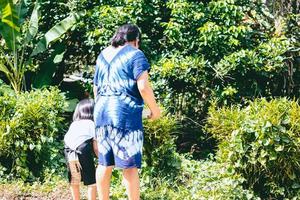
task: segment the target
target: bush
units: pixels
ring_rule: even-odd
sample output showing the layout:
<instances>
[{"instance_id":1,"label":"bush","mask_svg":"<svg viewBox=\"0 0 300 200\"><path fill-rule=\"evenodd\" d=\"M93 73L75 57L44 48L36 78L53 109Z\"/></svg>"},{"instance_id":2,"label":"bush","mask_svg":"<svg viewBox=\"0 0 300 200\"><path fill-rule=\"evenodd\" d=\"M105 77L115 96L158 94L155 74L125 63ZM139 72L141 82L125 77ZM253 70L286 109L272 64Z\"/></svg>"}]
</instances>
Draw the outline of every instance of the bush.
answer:
<instances>
[{"instance_id":1,"label":"bush","mask_svg":"<svg viewBox=\"0 0 300 200\"><path fill-rule=\"evenodd\" d=\"M212 152L211 147L214 142L212 141L202 132L201 127L202 123L200 122L206 115L209 104L209 99L211 91L209 87L209 72L212 70L209 64L203 57L183 56L179 52L171 56L162 58L159 62L154 65L151 73L151 77L153 81L154 90L159 100L168 110L171 113L178 118L177 124L180 124L177 130L177 136L176 143L180 152L192 152L194 157L206 157L208 152Z\"/></svg>"},{"instance_id":2,"label":"bush","mask_svg":"<svg viewBox=\"0 0 300 200\"><path fill-rule=\"evenodd\" d=\"M209 71L209 66L206 60L202 57L183 56L178 53L168 58L163 58L155 65L153 67L152 79L154 80L154 85L155 91L160 101L165 105L169 106L168 109L171 113L175 113L181 116L193 116L193 120L197 120L198 115L195 115L195 113L203 113L205 108L208 107L207 102L208 104L207 97L209 93L208 88L207 71Z\"/></svg>"},{"instance_id":3,"label":"bush","mask_svg":"<svg viewBox=\"0 0 300 200\"><path fill-rule=\"evenodd\" d=\"M173 133L177 131L176 121L177 120L165 114L162 118L156 121L145 121L145 147L144 152L146 153L145 158L145 162L141 171L141 193L142 199L151 200L178 200L185 199L189 200L196 199L257 199L251 190L243 189L242 185L244 180L241 176L235 175L228 164L223 164L215 162L211 160L201 161L192 161L189 155L182 155L176 152ZM122 192L118 192L117 194L122 194Z\"/></svg>"},{"instance_id":4,"label":"bush","mask_svg":"<svg viewBox=\"0 0 300 200\"><path fill-rule=\"evenodd\" d=\"M189 191L190 191L191 199L254 199L260 199L255 196L251 190L243 189L242 185L245 180L240 175L235 175L229 165L223 163L219 163L209 159L201 162L186 160L183 164L182 169L184 170L182 174L184 178L185 177L189 177L186 182L183 182L183 186Z\"/></svg>"},{"instance_id":5,"label":"bush","mask_svg":"<svg viewBox=\"0 0 300 200\"><path fill-rule=\"evenodd\" d=\"M300 184L300 166L299 162L300 156L300 144L299 140L300 126L299 120L300 118L300 104L296 101L290 101L285 98L268 100L264 99L259 99L249 103L248 107L241 109L236 107L216 109L218 108L211 108L209 114L207 130L220 141L218 156L221 162L229 163L236 173L241 175L246 179L245 186L254 190L261 198L273 198L277 199L294 197L299 192Z\"/></svg>"},{"instance_id":6,"label":"bush","mask_svg":"<svg viewBox=\"0 0 300 200\"><path fill-rule=\"evenodd\" d=\"M43 172L47 167L51 168L55 171L59 171L62 163L60 151L63 147L58 138L64 127L62 115L66 106L65 101L65 97L61 94L59 90L55 88L39 90L22 93L16 96L7 96L9 95L0 96L0 104L1 108L0 119L0 165L7 169L3 177L6 178L12 177L17 178L21 178L24 180L31 180L39 177L43 180Z\"/></svg>"},{"instance_id":7,"label":"bush","mask_svg":"<svg viewBox=\"0 0 300 200\"><path fill-rule=\"evenodd\" d=\"M145 134L144 141L144 168L149 174L147 175L154 177L166 177L169 179L176 177L181 163L177 153L176 152L176 146L174 142L175 138L174 134L177 129L176 123L176 119L164 114L161 118L155 121L151 121L147 120L144 121L144 129Z\"/></svg>"},{"instance_id":8,"label":"bush","mask_svg":"<svg viewBox=\"0 0 300 200\"><path fill-rule=\"evenodd\" d=\"M258 199L251 190L243 189L242 184L245 180L240 176L234 175L228 166L228 165L215 162L211 160L201 161L193 161L183 156L177 155L180 159L181 163L178 173L175 179L171 180L162 176L154 178L149 178L146 173L142 173L141 185L142 199L151 200L179 200L184 199L188 200L203 199L222 199L226 200L233 199Z\"/></svg>"},{"instance_id":9,"label":"bush","mask_svg":"<svg viewBox=\"0 0 300 200\"><path fill-rule=\"evenodd\" d=\"M237 129L242 126L241 125L246 116L242 109L238 106L234 105L230 107L223 107L216 109L217 107L217 103L218 102L214 101L209 108L208 115L207 119L206 120L207 123L205 127L206 131L207 131L215 138L220 142L225 141L229 139L233 130Z\"/></svg>"},{"instance_id":10,"label":"bush","mask_svg":"<svg viewBox=\"0 0 300 200\"><path fill-rule=\"evenodd\" d=\"M6 84L0 79L0 96L3 96L5 94L10 95L14 95L15 93L14 91L10 86Z\"/></svg>"}]
</instances>

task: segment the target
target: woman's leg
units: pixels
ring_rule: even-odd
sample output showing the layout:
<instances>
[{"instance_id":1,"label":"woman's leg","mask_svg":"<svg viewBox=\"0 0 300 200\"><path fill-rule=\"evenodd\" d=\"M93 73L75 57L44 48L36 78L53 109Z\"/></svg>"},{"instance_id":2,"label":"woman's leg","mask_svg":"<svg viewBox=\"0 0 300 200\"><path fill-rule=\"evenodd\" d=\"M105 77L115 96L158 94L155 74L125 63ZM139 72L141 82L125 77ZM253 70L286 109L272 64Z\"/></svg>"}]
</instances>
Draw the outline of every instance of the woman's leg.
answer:
<instances>
[{"instance_id":1,"label":"woman's leg","mask_svg":"<svg viewBox=\"0 0 300 200\"><path fill-rule=\"evenodd\" d=\"M128 197L129 200L139 200L140 198L140 191L139 178L138 169L136 168L130 168L128 169L124 169L123 172L123 182L125 185Z\"/></svg>"},{"instance_id":2,"label":"woman's leg","mask_svg":"<svg viewBox=\"0 0 300 200\"><path fill-rule=\"evenodd\" d=\"M73 200L80 200L80 185L78 184L79 185L75 184L71 184L70 187L71 192Z\"/></svg>"},{"instance_id":3,"label":"woman's leg","mask_svg":"<svg viewBox=\"0 0 300 200\"><path fill-rule=\"evenodd\" d=\"M99 199L100 200L108 200L109 198L109 190L111 177L113 166L104 166L98 165L96 172L96 178L97 188Z\"/></svg>"},{"instance_id":4,"label":"woman's leg","mask_svg":"<svg viewBox=\"0 0 300 200\"><path fill-rule=\"evenodd\" d=\"M88 195L88 200L96 200L96 192L97 194L96 184L91 184L93 185L88 185L88 193L87 191Z\"/></svg>"}]
</instances>

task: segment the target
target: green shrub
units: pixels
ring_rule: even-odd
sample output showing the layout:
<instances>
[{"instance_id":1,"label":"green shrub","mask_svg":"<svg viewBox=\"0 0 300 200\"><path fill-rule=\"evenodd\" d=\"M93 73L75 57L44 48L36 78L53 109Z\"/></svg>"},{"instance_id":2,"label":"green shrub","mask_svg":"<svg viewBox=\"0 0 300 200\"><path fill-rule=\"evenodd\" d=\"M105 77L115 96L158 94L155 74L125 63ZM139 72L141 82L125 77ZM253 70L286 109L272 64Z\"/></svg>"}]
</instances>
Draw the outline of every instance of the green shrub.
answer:
<instances>
[{"instance_id":1,"label":"green shrub","mask_svg":"<svg viewBox=\"0 0 300 200\"><path fill-rule=\"evenodd\" d=\"M188 200L209 199L213 200L218 199L226 200L233 199L260 199L255 196L251 190L243 189L242 185L245 180L240 176L233 174L228 165L215 162L210 160L202 161L193 161L183 156L178 155L181 161L181 165L178 171L179 172L175 179L171 180L162 176L154 178L150 178L146 173L142 173L141 186L141 191L142 199L149 200L179 200L184 199Z\"/></svg>"},{"instance_id":2,"label":"green shrub","mask_svg":"<svg viewBox=\"0 0 300 200\"><path fill-rule=\"evenodd\" d=\"M15 95L15 93L13 89L8 85L6 84L0 79L0 96L2 96L6 94L9 95Z\"/></svg>"},{"instance_id":3,"label":"green shrub","mask_svg":"<svg viewBox=\"0 0 300 200\"><path fill-rule=\"evenodd\" d=\"M207 86L208 82L207 77L207 71L209 71L209 64L203 57L183 56L179 53L173 55L170 57L163 58L155 65L153 67L152 79L154 80L154 86L155 90L160 101L165 105L169 105L168 109L171 113L175 113L179 115L192 116L196 120L195 118L198 117L195 113L203 113L203 108L207 107L207 96L209 92Z\"/></svg>"},{"instance_id":4,"label":"green shrub","mask_svg":"<svg viewBox=\"0 0 300 200\"><path fill-rule=\"evenodd\" d=\"M166 177L170 179L176 177L180 167L180 159L176 150L176 146L174 142L175 138L174 134L177 128L176 123L176 119L164 114L161 118L155 121L151 121L147 120L144 121L144 130L145 134L144 139L144 167L151 177L156 177L160 177L158 176Z\"/></svg>"},{"instance_id":5,"label":"green shrub","mask_svg":"<svg viewBox=\"0 0 300 200\"><path fill-rule=\"evenodd\" d=\"M144 123L145 129L145 138L144 151L145 155L144 160L143 167L141 171L141 193L142 199L149 200L176 200L187 199L187 200L200 199L257 199L251 190L243 189L242 185L244 180L241 176L235 175L230 167L230 165L218 163L211 160L201 161L194 161L187 155L182 155L177 152L175 147L173 134L178 130L175 119L167 115L163 115L163 117L156 121L149 121L147 119ZM120 199L122 196L122 191L116 192L116 194L120 194Z\"/></svg>"},{"instance_id":6,"label":"green shrub","mask_svg":"<svg viewBox=\"0 0 300 200\"><path fill-rule=\"evenodd\" d=\"M241 174L247 181L243 184L248 188L252 188L257 194L263 198L272 198L279 199L284 197L289 198L295 197L300 187L299 181L300 175L300 144L299 140L300 126L300 104L296 101L290 101L285 98L268 100L264 99L259 99L249 103L247 107L243 109L237 107L233 108L211 108L207 129L214 137L218 138L220 142L218 155L221 162L228 162L237 174Z\"/></svg>"},{"instance_id":7,"label":"green shrub","mask_svg":"<svg viewBox=\"0 0 300 200\"><path fill-rule=\"evenodd\" d=\"M186 182L183 182L183 186L189 191L190 191L191 197L190 199L224 199L258 199L251 190L244 189L242 185L245 179L238 175L235 175L229 165L222 163L215 162L211 160L201 161L194 161L186 160L182 166L183 171L182 173L183 177L189 177Z\"/></svg>"},{"instance_id":8,"label":"green shrub","mask_svg":"<svg viewBox=\"0 0 300 200\"><path fill-rule=\"evenodd\" d=\"M45 89L22 93L16 96L9 96L5 95L0 97L1 106L0 121L0 164L7 169L5 175L10 175L5 178L13 176L15 178L21 178L24 180L30 180L38 177L43 178L43 172L46 167L52 167L53 170L59 170L61 163L60 151L64 146L59 142L58 137L62 135L61 132L63 128L63 119L62 114L66 106L64 97L57 88L52 88L49 90Z\"/></svg>"},{"instance_id":9,"label":"green shrub","mask_svg":"<svg viewBox=\"0 0 300 200\"><path fill-rule=\"evenodd\" d=\"M238 129L246 116L242 109L241 110L238 106L224 107L223 107L216 109L217 104L215 100L209 108L208 115L208 116L206 120L207 124L206 123L205 129L215 138L219 141L224 141L229 139L233 130Z\"/></svg>"}]
</instances>

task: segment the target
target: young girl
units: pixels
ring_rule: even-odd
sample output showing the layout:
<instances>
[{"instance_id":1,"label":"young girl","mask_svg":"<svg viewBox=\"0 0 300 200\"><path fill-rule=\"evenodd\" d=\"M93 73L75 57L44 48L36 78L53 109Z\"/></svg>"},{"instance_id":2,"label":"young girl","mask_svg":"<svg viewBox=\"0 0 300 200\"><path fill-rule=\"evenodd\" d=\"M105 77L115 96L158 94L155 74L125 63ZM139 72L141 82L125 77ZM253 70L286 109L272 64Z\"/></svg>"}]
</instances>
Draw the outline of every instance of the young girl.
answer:
<instances>
[{"instance_id":1,"label":"young girl","mask_svg":"<svg viewBox=\"0 0 300 200\"><path fill-rule=\"evenodd\" d=\"M78 103L73 116L73 121L69 128L69 129L64 138L65 150L64 150L67 163L68 171L68 176L70 184L71 193L74 200L80 200L80 181L83 181L84 185L88 185L88 200L96 200L96 190L95 167L93 159L93 150L96 156L98 154L97 145L95 137L95 125L93 119L94 101L91 99L84 99Z\"/></svg>"}]
</instances>

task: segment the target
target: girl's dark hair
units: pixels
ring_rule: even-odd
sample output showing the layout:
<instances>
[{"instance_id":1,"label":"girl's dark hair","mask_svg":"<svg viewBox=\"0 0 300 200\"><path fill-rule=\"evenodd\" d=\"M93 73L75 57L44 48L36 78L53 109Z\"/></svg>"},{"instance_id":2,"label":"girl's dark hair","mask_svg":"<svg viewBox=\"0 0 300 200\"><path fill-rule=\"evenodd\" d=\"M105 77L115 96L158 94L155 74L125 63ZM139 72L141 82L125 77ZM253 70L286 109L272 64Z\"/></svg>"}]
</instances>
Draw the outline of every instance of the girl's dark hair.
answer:
<instances>
[{"instance_id":1,"label":"girl's dark hair","mask_svg":"<svg viewBox=\"0 0 300 200\"><path fill-rule=\"evenodd\" d=\"M132 24L125 24L118 28L115 34L112 38L111 41L111 45L114 47L122 46L123 45L127 42L133 41L137 39L141 40L140 39L141 35L139 28L136 25Z\"/></svg>"},{"instance_id":2,"label":"girl's dark hair","mask_svg":"<svg viewBox=\"0 0 300 200\"><path fill-rule=\"evenodd\" d=\"M77 105L75 111L73 115L73 121L76 121L86 119L93 120L94 102L94 100L92 99L82 99Z\"/></svg>"}]
</instances>

